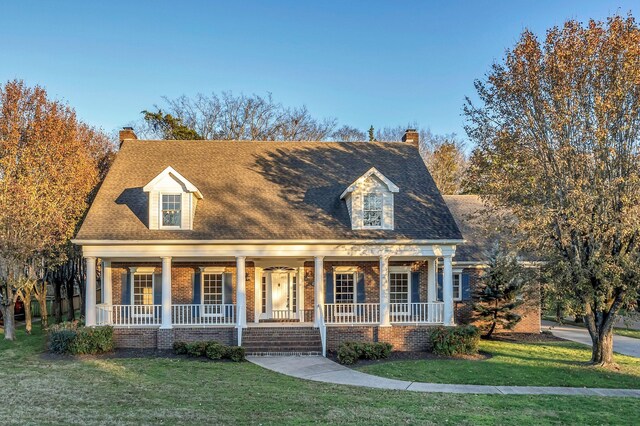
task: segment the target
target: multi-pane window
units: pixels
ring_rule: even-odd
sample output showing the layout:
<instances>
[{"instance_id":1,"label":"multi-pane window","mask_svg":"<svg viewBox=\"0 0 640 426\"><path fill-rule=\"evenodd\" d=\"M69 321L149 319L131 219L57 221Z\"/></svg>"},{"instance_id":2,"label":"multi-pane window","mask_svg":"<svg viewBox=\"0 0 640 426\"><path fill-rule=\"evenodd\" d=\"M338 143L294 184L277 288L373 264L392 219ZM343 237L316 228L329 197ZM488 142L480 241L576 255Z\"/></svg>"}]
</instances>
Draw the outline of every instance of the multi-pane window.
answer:
<instances>
[{"instance_id":1,"label":"multi-pane window","mask_svg":"<svg viewBox=\"0 0 640 426\"><path fill-rule=\"evenodd\" d=\"M364 194L363 218L365 227L382 227L382 196L379 194Z\"/></svg>"},{"instance_id":2,"label":"multi-pane window","mask_svg":"<svg viewBox=\"0 0 640 426\"><path fill-rule=\"evenodd\" d=\"M202 296L203 304L208 305L218 305L223 304L223 274L217 273L207 273L203 275L203 294Z\"/></svg>"},{"instance_id":3,"label":"multi-pane window","mask_svg":"<svg viewBox=\"0 0 640 426\"><path fill-rule=\"evenodd\" d=\"M133 279L133 299L134 305L153 305L153 274L134 274Z\"/></svg>"},{"instance_id":4,"label":"multi-pane window","mask_svg":"<svg viewBox=\"0 0 640 426\"><path fill-rule=\"evenodd\" d=\"M462 274L457 273L453 273L453 299L456 300L462 300L462 284L461 286L462 278Z\"/></svg>"},{"instance_id":5,"label":"multi-pane window","mask_svg":"<svg viewBox=\"0 0 640 426\"><path fill-rule=\"evenodd\" d=\"M355 281L354 277L354 273L335 273L335 303L355 303L354 292L354 285Z\"/></svg>"},{"instance_id":6,"label":"multi-pane window","mask_svg":"<svg viewBox=\"0 0 640 426\"><path fill-rule=\"evenodd\" d=\"M391 272L390 275L390 303L409 303L409 274L405 272Z\"/></svg>"},{"instance_id":7,"label":"multi-pane window","mask_svg":"<svg viewBox=\"0 0 640 426\"><path fill-rule=\"evenodd\" d=\"M171 227L179 227L181 224L181 194L162 194L162 226Z\"/></svg>"}]
</instances>

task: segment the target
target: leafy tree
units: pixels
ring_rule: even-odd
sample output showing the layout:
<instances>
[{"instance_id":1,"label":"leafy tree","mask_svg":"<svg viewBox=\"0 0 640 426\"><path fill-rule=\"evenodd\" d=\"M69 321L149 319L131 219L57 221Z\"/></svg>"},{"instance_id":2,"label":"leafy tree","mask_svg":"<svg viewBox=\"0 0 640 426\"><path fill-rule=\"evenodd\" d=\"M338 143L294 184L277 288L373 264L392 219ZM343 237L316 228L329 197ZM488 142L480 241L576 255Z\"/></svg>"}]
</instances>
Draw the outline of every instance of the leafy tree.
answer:
<instances>
[{"instance_id":1,"label":"leafy tree","mask_svg":"<svg viewBox=\"0 0 640 426\"><path fill-rule=\"evenodd\" d=\"M486 330L483 337L490 338L498 325L506 329L511 329L521 320L521 316L515 310L524 303L522 298L518 298L522 293L527 282L525 269L519 264L516 256L508 254L500 250L496 250L490 255L488 266L479 280L479 284L474 293L474 298L477 302L473 304L475 318L481 322Z\"/></svg>"},{"instance_id":2,"label":"leafy tree","mask_svg":"<svg viewBox=\"0 0 640 426\"><path fill-rule=\"evenodd\" d=\"M554 285L563 290L558 293L580 304L584 311L584 320L592 340L592 364L605 365L613 362L612 327L619 311L638 297L640 285L640 108L640 30L633 17L613 16L605 22L589 21L587 26L573 20L549 30L541 43L531 31L525 31L513 49L507 51L503 62L494 64L486 80L475 83L480 100L479 107L468 101L464 111L468 120L467 133L477 145L471 158L470 183L482 196L496 206L510 209L517 218L517 231L523 245L535 250L555 268Z\"/></svg>"},{"instance_id":3,"label":"leafy tree","mask_svg":"<svg viewBox=\"0 0 640 426\"><path fill-rule=\"evenodd\" d=\"M421 153L426 164L438 188L443 194L452 195L462 193L464 188L464 182L468 165L466 156L464 150L464 144L457 138L455 134L439 136L426 132L425 137L422 141L421 146Z\"/></svg>"},{"instance_id":4,"label":"leafy tree","mask_svg":"<svg viewBox=\"0 0 640 426\"><path fill-rule=\"evenodd\" d=\"M157 111L153 112L145 110L142 113L145 121L153 131L159 133L162 139L183 140L199 140L203 138L194 130L182 124L181 120L169 114L164 113L159 108Z\"/></svg>"},{"instance_id":5,"label":"leafy tree","mask_svg":"<svg viewBox=\"0 0 640 426\"><path fill-rule=\"evenodd\" d=\"M16 79L0 87L0 288L2 295L1 305L5 322L5 339L15 340L13 317L15 300L22 294L26 306L31 303L29 295L51 263L57 261L60 248L72 237L79 221L84 214L101 172L99 167L109 158L109 153L98 154L106 138L98 131L78 122L74 110L60 102L48 99L45 89L38 86L31 88Z\"/></svg>"}]
</instances>

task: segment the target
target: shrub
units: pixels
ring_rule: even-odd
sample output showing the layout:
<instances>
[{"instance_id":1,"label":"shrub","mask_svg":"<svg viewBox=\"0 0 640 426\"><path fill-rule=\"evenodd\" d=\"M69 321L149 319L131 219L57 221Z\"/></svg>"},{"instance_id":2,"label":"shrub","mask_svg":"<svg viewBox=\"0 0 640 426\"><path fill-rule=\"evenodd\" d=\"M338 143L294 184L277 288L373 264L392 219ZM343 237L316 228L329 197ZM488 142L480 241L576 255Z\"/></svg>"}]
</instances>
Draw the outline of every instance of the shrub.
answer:
<instances>
[{"instance_id":1,"label":"shrub","mask_svg":"<svg viewBox=\"0 0 640 426\"><path fill-rule=\"evenodd\" d=\"M70 352L73 354L96 354L108 352L113 350L113 328L110 326L102 326L98 327L82 327L78 328L76 336L70 348Z\"/></svg>"},{"instance_id":2,"label":"shrub","mask_svg":"<svg viewBox=\"0 0 640 426\"><path fill-rule=\"evenodd\" d=\"M69 353L72 344L76 337L76 331L67 329L61 329L63 330L49 332L48 341L48 349L52 352L62 354Z\"/></svg>"},{"instance_id":3,"label":"shrub","mask_svg":"<svg viewBox=\"0 0 640 426\"><path fill-rule=\"evenodd\" d=\"M185 342L174 342L173 347L173 349L174 353L179 354L186 354L187 352L187 343Z\"/></svg>"},{"instance_id":4,"label":"shrub","mask_svg":"<svg viewBox=\"0 0 640 426\"><path fill-rule=\"evenodd\" d=\"M201 357L206 355L207 343L208 342L204 342L200 341L200 342L187 343L186 346L186 352L188 356L193 357Z\"/></svg>"},{"instance_id":5,"label":"shrub","mask_svg":"<svg viewBox=\"0 0 640 426\"><path fill-rule=\"evenodd\" d=\"M215 341L211 341L206 344L205 354L207 358L214 360L218 360L224 358L227 353L227 347L220 343Z\"/></svg>"},{"instance_id":6,"label":"shrub","mask_svg":"<svg viewBox=\"0 0 640 426\"><path fill-rule=\"evenodd\" d=\"M477 354L480 336L480 333L477 327L470 325L465 326L449 327L435 327L429 333L432 346L432 352L438 355L449 356L467 354Z\"/></svg>"},{"instance_id":7,"label":"shrub","mask_svg":"<svg viewBox=\"0 0 640 426\"><path fill-rule=\"evenodd\" d=\"M350 365L355 364L360 359L364 359L375 360L387 358L390 354L393 346L389 343L383 342L343 342L338 348L337 354L338 356L338 360L341 364Z\"/></svg>"},{"instance_id":8,"label":"shrub","mask_svg":"<svg viewBox=\"0 0 640 426\"><path fill-rule=\"evenodd\" d=\"M243 347L239 346L228 346L227 348L226 346L226 351L225 358L229 359L235 362L240 362L244 360L245 358L245 350Z\"/></svg>"}]
</instances>

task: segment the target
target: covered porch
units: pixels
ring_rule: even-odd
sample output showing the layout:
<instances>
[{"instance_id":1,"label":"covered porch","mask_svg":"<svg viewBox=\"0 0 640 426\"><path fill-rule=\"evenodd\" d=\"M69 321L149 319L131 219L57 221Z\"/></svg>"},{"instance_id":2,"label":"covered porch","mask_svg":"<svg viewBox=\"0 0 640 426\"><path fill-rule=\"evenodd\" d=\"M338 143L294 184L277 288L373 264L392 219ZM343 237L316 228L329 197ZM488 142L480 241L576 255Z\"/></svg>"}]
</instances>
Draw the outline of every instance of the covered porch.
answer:
<instances>
[{"instance_id":1,"label":"covered porch","mask_svg":"<svg viewBox=\"0 0 640 426\"><path fill-rule=\"evenodd\" d=\"M173 255L150 256L160 247L143 245L138 247L136 255L105 247L84 248L87 267L87 325L110 325L120 328L156 328L160 329L225 327L239 329L238 339L241 343L241 328L269 325L286 327L306 325L318 328L337 326L454 325L452 259L456 246L427 245L422 247L359 246L357 251L350 247L347 254L339 253L346 248L333 246L323 249L326 253L308 255L312 248L319 251L317 246L298 248L294 254L272 246L246 256L217 255L200 247L197 256L185 255L185 247L164 246L161 251L173 251ZM103 296L99 304L95 299L96 289L100 284ZM98 284L96 271L98 259L101 267L101 278ZM441 292L437 286L439 268L442 275ZM275 248L283 256L270 255Z\"/></svg>"}]
</instances>

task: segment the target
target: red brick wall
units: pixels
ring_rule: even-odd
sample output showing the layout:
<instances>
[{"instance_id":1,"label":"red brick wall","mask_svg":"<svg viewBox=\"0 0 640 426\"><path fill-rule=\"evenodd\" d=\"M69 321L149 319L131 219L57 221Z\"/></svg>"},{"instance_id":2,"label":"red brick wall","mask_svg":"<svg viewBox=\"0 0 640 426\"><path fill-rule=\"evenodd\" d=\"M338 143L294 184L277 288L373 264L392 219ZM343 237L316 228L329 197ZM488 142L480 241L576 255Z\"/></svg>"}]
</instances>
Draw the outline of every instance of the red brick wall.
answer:
<instances>
[{"instance_id":1,"label":"red brick wall","mask_svg":"<svg viewBox=\"0 0 640 426\"><path fill-rule=\"evenodd\" d=\"M113 336L114 340L114 344L116 348L137 348L135 349L143 348L147 349L151 348L155 349L157 346L157 328L114 328L114 332Z\"/></svg>"},{"instance_id":2,"label":"red brick wall","mask_svg":"<svg viewBox=\"0 0 640 426\"><path fill-rule=\"evenodd\" d=\"M170 329L160 329L156 327L152 328L114 328L114 343L116 348L156 349L171 349L174 342L179 341L189 342L200 341L217 341L226 345L237 345L237 331L235 327L224 327L192 328L182 327Z\"/></svg>"},{"instance_id":3,"label":"red brick wall","mask_svg":"<svg viewBox=\"0 0 640 426\"><path fill-rule=\"evenodd\" d=\"M390 327L368 326L327 326L327 349L335 352L340 344L347 341L368 342L387 342L393 344L393 351L424 351L428 349L429 343L429 338L428 334L431 326L423 326L409 325L405 326L395 325Z\"/></svg>"}]
</instances>

